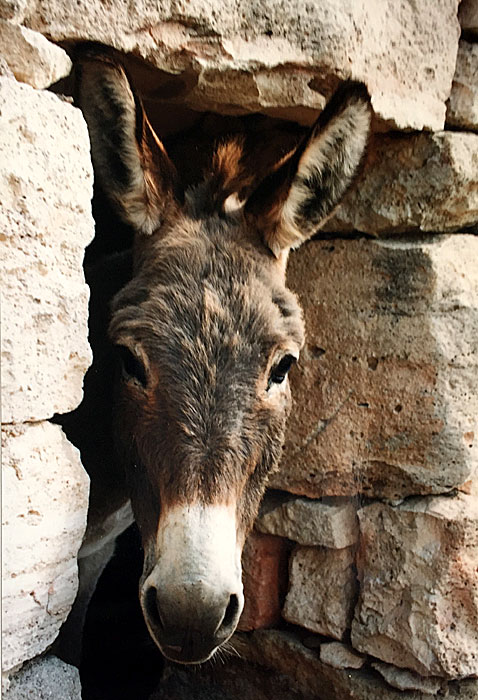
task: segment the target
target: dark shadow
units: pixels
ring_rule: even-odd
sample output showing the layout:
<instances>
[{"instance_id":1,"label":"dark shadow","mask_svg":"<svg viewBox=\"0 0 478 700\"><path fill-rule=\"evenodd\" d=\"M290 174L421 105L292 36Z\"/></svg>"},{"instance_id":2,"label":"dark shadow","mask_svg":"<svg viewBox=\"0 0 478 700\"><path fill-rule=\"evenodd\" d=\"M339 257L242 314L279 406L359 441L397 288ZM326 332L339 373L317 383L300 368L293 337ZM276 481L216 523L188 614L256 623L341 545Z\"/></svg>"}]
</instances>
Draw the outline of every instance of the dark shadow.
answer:
<instances>
[{"instance_id":1,"label":"dark shadow","mask_svg":"<svg viewBox=\"0 0 478 700\"><path fill-rule=\"evenodd\" d=\"M80 669L83 700L147 700L160 681L164 666L164 661L158 649L150 637L144 622L138 598L138 581L141 573L143 555L139 533L135 524L118 537L115 554L101 576L87 613L84 635L83 654Z\"/></svg>"}]
</instances>

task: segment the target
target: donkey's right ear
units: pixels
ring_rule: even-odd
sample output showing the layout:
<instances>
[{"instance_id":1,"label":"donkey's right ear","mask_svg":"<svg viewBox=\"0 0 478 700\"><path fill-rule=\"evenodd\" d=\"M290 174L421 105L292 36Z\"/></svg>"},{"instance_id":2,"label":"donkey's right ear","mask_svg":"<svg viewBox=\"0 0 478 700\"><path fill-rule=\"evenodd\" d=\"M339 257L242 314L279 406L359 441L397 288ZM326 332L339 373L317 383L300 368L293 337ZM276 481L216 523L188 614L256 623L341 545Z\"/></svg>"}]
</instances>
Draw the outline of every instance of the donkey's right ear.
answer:
<instances>
[{"instance_id":1,"label":"donkey's right ear","mask_svg":"<svg viewBox=\"0 0 478 700\"><path fill-rule=\"evenodd\" d=\"M113 53L106 49L87 49L78 54L76 100L88 124L95 175L105 193L112 201L121 218L137 232L150 235L160 226L171 206L182 204L184 195L177 172L163 145L154 132L146 116L139 97L134 92L125 71Z\"/></svg>"}]
</instances>

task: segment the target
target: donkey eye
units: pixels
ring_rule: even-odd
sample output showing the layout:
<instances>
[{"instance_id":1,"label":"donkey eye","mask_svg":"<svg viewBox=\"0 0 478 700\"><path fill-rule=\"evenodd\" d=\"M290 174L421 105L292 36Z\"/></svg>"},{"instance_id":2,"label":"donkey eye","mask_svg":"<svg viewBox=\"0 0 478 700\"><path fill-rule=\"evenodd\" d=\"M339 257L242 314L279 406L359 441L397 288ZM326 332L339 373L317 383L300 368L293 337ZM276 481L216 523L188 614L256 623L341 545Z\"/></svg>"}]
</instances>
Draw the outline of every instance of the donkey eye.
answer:
<instances>
[{"instance_id":1,"label":"donkey eye","mask_svg":"<svg viewBox=\"0 0 478 700\"><path fill-rule=\"evenodd\" d=\"M121 363L122 377L125 381L135 380L144 387L147 385L147 378L145 369L143 364L126 346L117 346L118 351Z\"/></svg>"},{"instance_id":2,"label":"donkey eye","mask_svg":"<svg viewBox=\"0 0 478 700\"><path fill-rule=\"evenodd\" d=\"M297 362L297 358L291 354L287 354L281 359L279 363L272 368L269 378L267 390L269 390L272 384L281 384L285 379L292 365Z\"/></svg>"}]
</instances>

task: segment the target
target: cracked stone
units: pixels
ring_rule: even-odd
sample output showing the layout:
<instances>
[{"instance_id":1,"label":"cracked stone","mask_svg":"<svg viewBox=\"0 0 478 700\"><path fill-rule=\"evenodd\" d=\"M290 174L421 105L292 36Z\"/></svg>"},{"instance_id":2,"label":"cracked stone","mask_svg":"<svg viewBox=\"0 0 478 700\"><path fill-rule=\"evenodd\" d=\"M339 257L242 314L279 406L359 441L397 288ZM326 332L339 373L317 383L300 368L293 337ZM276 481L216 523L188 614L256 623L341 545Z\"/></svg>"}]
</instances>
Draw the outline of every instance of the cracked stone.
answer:
<instances>
[{"instance_id":1,"label":"cracked stone","mask_svg":"<svg viewBox=\"0 0 478 700\"><path fill-rule=\"evenodd\" d=\"M290 561L289 588L283 611L283 617L288 621L301 626L309 630L341 640L350 627L356 595L357 582L354 567L354 548L332 549L299 546L292 554Z\"/></svg>"},{"instance_id":2,"label":"cracked stone","mask_svg":"<svg viewBox=\"0 0 478 700\"><path fill-rule=\"evenodd\" d=\"M445 684L442 678L425 678L413 672L398 668L390 664L386 664L382 662L372 662L372 667L376 669L391 686L403 691L412 690L419 691L425 694L436 696L441 691L445 691Z\"/></svg>"},{"instance_id":3,"label":"cracked stone","mask_svg":"<svg viewBox=\"0 0 478 700\"><path fill-rule=\"evenodd\" d=\"M256 528L262 532L289 538L303 545L316 545L338 549L350 546L357 542L358 536L358 523L356 513L356 505L351 502L331 502L315 501L302 498L290 498L277 500L266 496L255 524Z\"/></svg>"},{"instance_id":4,"label":"cracked stone","mask_svg":"<svg viewBox=\"0 0 478 700\"><path fill-rule=\"evenodd\" d=\"M21 82L26 83L37 89L43 89L48 87L69 74L72 66L71 61L64 50L47 40L42 34L0 19L0 53L6 60L16 79Z\"/></svg>"},{"instance_id":5,"label":"cracked stone","mask_svg":"<svg viewBox=\"0 0 478 700\"><path fill-rule=\"evenodd\" d=\"M320 659L322 662L335 668L350 668L359 669L364 665L366 658L361 654L357 653L354 649L347 645L339 642L328 642L320 645Z\"/></svg>"},{"instance_id":6,"label":"cracked stone","mask_svg":"<svg viewBox=\"0 0 478 700\"><path fill-rule=\"evenodd\" d=\"M122 6L97 0L81 4L60 2L56 0L40 0L28 10L25 24L57 41L91 40L108 44L141 58L162 71L168 95L174 82L174 96L196 109L236 114L257 110L311 122L323 106L324 96L328 96L341 79L351 77L365 81L370 90L375 111L383 127L394 129L441 129L444 125L446 99L449 95L454 71L460 29L457 16L458 0L436 0L431 6L428 0L405 1L387 0L369 7L367 3L345 3L341 0L313 3L282 2L273 4L258 0L238 5L235 0L224 0L220 10L208 0L194 0L186 4L162 3L152 0L132 4L126 13ZM157 80L148 97L161 97ZM427 58L417 62L417 55Z\"/></svg>"},{"instance_id":7,"label":"cracked stone","mask_svg":"<svg viewBox=\"0 0 478 700\"><path fill-rule=\"evenodd\" d=\"M77 554L85 531L88 502L89 479L81 464L78 451L69 443L59 426L46 423L2 426L2 490L9 498L4 499L2 511L2 571L3 575L2 602L2 663L4 672L44 651L54 640L69 612L77 592Z\"/></svg>"},{"instance_id":8,"label":"cracked stone","mask_svg":"<svg viewBox=\"0 0 478 700\"><path fill-rule=\"evenodd\" d=\"M375 135L371 140L366 166L357 186L346 196L333 217L323 226L323 231L345 233L358 231L376 236L412 233L457 231L478 223L478 134L447 132L421 133L410 135ZM468 118L475 119L469 112L476 109L475 99L472 92L468 100ZM476 95L476 83L473 90Z\"/></svg>"},{"instance_id":9,"label":"cracked stone","mask_svg":"<svg viewBox=\"0 0 478 700\"><path fill-rule=\"evenodd\" d=\"M478 467L476 435L478 351L478 237L470 235L439 235L423 241L335 240L314 241L290 256L288 284L298 293L306 321L307 339L298 364L290 373L294 408L288 420L285 448L279 471L271 476L269 487L312 498L363 495L399 501L408 495L442 493L462 487Z\"/></svg>"},{"instance_id":10,"label":"cracked stone","mask_svg":"<svg viewBox=\"0 0 478 700\"><path fill-rule=\"evenodd\" d=\"M39 92L28 86L6 78L0 78L0 189L2 196L0 215L0 235L3 244L0 268L2 282L1 337L2 383L2 422L15 422L40 420L74 409L81 401L83 378L91 359L87 327L89 291L84 279L82 266L85 248L95 234L91 212L92 174L87 128L80 111L49 92Z\"/></svg>"},{"instance_id":11,"label":"cracked stone","mask_svg":"<svg viewBox=\"0 0 478 700\"><path fill-rule=\"evenodd\" d=\"M453 81L451 94L447 106L447 124L462 129L478 130L478 44L472 44L465 41L460 41L455 74Z\"/></svg>"},{"instance_id":12,"label":"cracked stone","mask_svg":"<svg viewBox=\"0 0 478 700\"><path fill-rule=\"evenodd\" d=\"M476 492L469 495L443 496L409 499L397 507L375 502L359 511L361 538L357 559L360 593L353 623L351 639L354 648L395 666L407 669L426 677L459 678L478 675L478 632L476 622L478 615L478 499Z\"/></svg>"}]
</instances>

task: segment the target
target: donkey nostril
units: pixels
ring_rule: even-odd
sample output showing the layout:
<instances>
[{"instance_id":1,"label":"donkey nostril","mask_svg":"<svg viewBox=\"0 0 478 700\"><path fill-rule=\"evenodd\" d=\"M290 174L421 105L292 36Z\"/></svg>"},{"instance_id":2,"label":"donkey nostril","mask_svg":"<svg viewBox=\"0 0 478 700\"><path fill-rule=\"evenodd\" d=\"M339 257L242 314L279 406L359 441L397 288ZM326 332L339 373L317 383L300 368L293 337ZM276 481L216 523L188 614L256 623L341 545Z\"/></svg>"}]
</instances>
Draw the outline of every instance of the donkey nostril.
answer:
<instances>
[{"instance_id":1,"label":"donkey nostril","mask_svg":"<svg viewBox=\"0 0 478 700\"><path fill-rule=\"evenodd\" d=\"M164 625L160 614L158 602L157 597L157 591L154 587L150 587L146 593L145 600L145 604L146 610L151 621L154 624L159 628L164 629Z\"/></svg>"},{"instance_id":2,"label":"donkey nostril","mask_svg":"<svg viewBox=\"0 0 478 700\"><path fill-rule=\"evenodd\" d=\"M231 627L235 623L238 611L239 611L239 602L238 597L234 594L232 594L222 620L218 627L217 631L226 630Z\"/></svg>"}]
</instances>

